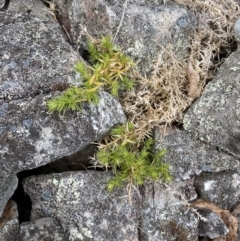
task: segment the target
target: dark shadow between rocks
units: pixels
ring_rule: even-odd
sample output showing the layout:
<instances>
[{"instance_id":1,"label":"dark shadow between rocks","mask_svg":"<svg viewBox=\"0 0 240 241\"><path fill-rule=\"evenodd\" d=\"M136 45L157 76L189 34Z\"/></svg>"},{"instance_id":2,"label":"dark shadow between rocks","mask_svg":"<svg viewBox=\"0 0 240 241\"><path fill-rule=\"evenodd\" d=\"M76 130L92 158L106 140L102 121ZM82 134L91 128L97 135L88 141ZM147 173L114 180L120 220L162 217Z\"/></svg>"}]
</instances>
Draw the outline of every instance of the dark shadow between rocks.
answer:
<instances>
[{"instance_id":1,"label":"dark shadow between rocks","mask_svg":"<svg viewBox=\"0 0 240 241\"><path fill-rule=\"evenodd\" d=\"M82 150L75 153L69 156L66 156L57 160L53 162L40 167L29 170L22 171L17 174L19 181L18 186L11 198L13 200L17 203L19 216L19 223L30 221L30 217L32 208L32 203L29 195L25 193L23 187L22 182L24 178L35 175L41 175L55 173L59 173L71 171L87 171L91 166L90 162L90 158L95 154L97 150L97 146L93 144L90 144Z\"/></svg>"},{"instance_id":2,"label":"dark shadow between rocks","mask_svg":"<svg viewBox=\"0 0 240 241\"><path fill-rule=\"evenodd\" d=\"M30 221L30 217L32 208L32 203L30 198L28 194L25 193L23 187L22 183L22 179L18 174L19 181L18 186L13 195L11 198L11 200L15 201L17 205L18 210L18 214L19 224L23 223L21 222L26 222Z\"/></svg>"}]
</instances>

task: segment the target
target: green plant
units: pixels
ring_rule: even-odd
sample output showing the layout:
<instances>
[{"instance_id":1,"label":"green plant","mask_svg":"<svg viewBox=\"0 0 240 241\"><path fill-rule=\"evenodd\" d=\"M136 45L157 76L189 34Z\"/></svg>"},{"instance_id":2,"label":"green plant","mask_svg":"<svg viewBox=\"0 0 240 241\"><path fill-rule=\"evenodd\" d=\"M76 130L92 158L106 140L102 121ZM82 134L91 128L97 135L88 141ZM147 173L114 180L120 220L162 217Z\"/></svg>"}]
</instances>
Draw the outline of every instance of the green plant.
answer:
<instances>
[{"instance_id":1,"label":"green plant","mask_svg":"<svg viewBox=\"0 0 240 241\"><path fill-rule=\"evenodd\" d=\"M54 99L47 102L48 107L50 112L52 112L56 110L61 113L62 111L64 114L67 109L76 110L81 110L81 104L84 102L98 103L99 99L98 93L95 91L90 91L86 89L77 87L73 86L69 88L60 96L58 96Z\"/></svg>"},{"instance_id":2,"label":"green plant","mask_svg":"<svg viewBox=\"0 0 240 241\"><path fill-rule=\"evenodd\" d=\"M82 62L78 62L75 66L75 70L80 74L83 80L82 86L73 86L69 88L60 96L48 101L47 104L50 112L56 111L65 113L65 111L69 109L74 110L81 110L81 104L84 102L94 103L98 103L99 99L98 91L101 88L111 91L110 92L114 97L118 96L119 90L122 89L131 90L133 87L133 81L127 77L128 72L134 65L132 60L121 52L120 49L113 45L109 37L103 37L100 41L88 42L88 51L90 55L90 59L92 66L86 64Z\"/></svg>"},{"instance_id":3,"label":"green plant","mask_svg":"<svg viewBox=\"0 0 240 241\"><path fill-rule=\"evenodd\" d=\"M162 158L165 154L166 150L164 149L153 152L153 147L154 141L150 138L145 141L140 149L140 151L136 144L133 133L133 127L134 127L132 123L128 123L125 125L123 125L113 128L111 132L112 141L107 144L102 146L95 156L99 164L103 167L109 168L110 167L115 175L107 184L108 190L111 191L115 188L121 187L124 183L128 183L131 185L142 185L145 181L149 180L153 180L162 179L167 181L171 181L171 177L169 173L169 165L162 162Z\"/></svg>"},{"instance_id":4,"label":"green plant","mask_svg":"<svg viewBox=\"0 0 240 241\"><path fill-rule=\"evenodd\" d=\"M47 102L48 107L50 112L57 111L64 114L66 110L81 110L83 102L98 103L99 99L98 90L102 88L109 90L112 95L117 97L120 89L132 90L133 86L133 81L126 76L134 65L131 59L123 54L117 47L113 45L109 37L103 37L100 41L88 42L88 51L90 55L90 60L91 66L79 61L75 66L75 70L81 75L83 81L81 86L72 86L65 91L61 96L58 96L54 99ZM147 180L156 180L160 178L166 180L170 180L169 169L167 164L162 163L161 158L165 154L166 150L159 150L154 153L152 149L153 141L150 137L143 143L143 139L137 140L135 128L133 123L130 122L125 125L118 126L112 129L110 135L103 140L105 141L99 144L99 150L96 155L96 165L107 168L111 167L115 176L107 184L109 191L121 186L127 182L132 185L141 185Z\"/></svg>"}]
</instances>

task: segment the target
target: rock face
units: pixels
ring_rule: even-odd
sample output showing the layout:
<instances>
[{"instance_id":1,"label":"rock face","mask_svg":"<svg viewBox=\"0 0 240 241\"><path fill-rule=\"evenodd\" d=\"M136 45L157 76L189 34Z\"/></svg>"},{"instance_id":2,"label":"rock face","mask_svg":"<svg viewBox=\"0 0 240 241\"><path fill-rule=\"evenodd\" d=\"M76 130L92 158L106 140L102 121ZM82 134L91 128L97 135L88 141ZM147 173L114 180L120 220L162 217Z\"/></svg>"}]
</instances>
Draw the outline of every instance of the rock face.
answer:
<instances>
[{"instance_id":1,"label":"rock face","mask_svg":"<svg viewBox=\"0 0 240 241\"><path fill-rule=\"evenodd\" d=\"M121 191L109 195L105 190L105 183L110 178L110 174L104 174L101 172L68 172L64 173L29 177L24 182L24 189L30 195L32 202L32 208L31 221L36 223L28 224L28 229L33 225L36 232L41 226L42 218L53 217L57 224L55 228L55 232L61 231L64 235L62 240L90 240L103 241L108 240L115 241L122 240L127 241L129 240L138 241L138 229L136 225L139 219L141 203L141 197L138 191L134 190L132 207L129 203L125 193ZM49 220L46 225L48 231L52 226L53 220ZM21 233L27 233L25 223L21 228ZM31 240L37 240L30 236L24 236ZM126 198L119 198L124 195ZM48 235L52 235L51 231ZM34 222L38 220L40 222Z\"/></svg>"},{"instance_id":2,"label":"rock face","mask_svg":"<svg viewBox=\"0 0 240 241\"><path fill-rule=\"evenodd\" d=\"M239 18L235 24L234 29L234 35L238 43L239 46L240 40L240 20Z\"/></svg>"},{"instance_id":3,"label":"rock face","mask_svg":"<svg viewBox=\"0 0 240 241\"><path fill-rule=\"evenodd\" d=\"M10 241L18 241L19 239L19 225L18 216L17 205L13 201L9 200L6 206L0 219L0 238L1 240Z\"/></svg>"},{"instance_id":4,"label":"rock face","mask_svg":"<svg viewBox=\"0 0 240 241\"><path fill-rule=\"evenodd\" d=\"M10 0L10 3L8 7L8 11L15 12L19 12L25 14L27 13L29 18L37 17L39 19L46 25L48 25L51 29L55 29L56 31L61 32L61 27L56 21L51 13L44 4L44 1L34 0L20 0L22 1L14 0Z\"/></svg>"},{"instance_id":5,"label":"rock face","mask_svg":"<svg viewBox=\"0 0 240 241\"><path fill-rule=\"evenodd\" d=\"M21 241L28 240L30 241L39 240L60 241L69 240L71 239L66 239L66 235L64 233L61 229L58 222L54 220L55 219L48 217L50 218L44 218L28 223L23 223L21 226L20 236L19 240Z\"/></svg>"},{"instance_id":6,"label":"rock face","mask_svg":"<svg viewBox=\"0 0 240 241\"><path fill-rule=\"evenodd\" d=\"M198 220L195 214L190 211L186 211L186 202L196 199L197 195L193 187L193 181L177 182L172 183L168 186L159 183L151 184L147 184L140 192L135 189L132 189L131 205L125 191L120 190L110 194L105 191L105 183L112 176L108 173L96 172L70 172L30 177L24 180L24 189L32 199L32 208L31 221L21 225L21 234L22 240L32 240L46 230L45 237L51 237L53 230L57 240L109 240L113 241L124 240L134 240L138 241L157 240L175 240L178 236L185 235L186 240L197 240L198 235L197 230Z\"/></svg>"},{"instance_id":7,"label":"rock face","mask_svg":"<svg viewBox=\"0 0 240 241\"><path fill-rule=\"evenodd\" d=\"M1 178L0 183L0 194L1 192L0 201L0 218L2 214L2 213L7 202L10 199L14 192L17 187L18 183L18 179L15 174L13 174L6 178Z\"/></svg>"},{"instance_id":8,"label":"rock face","mask_svg":"<svg viewBox=\"0 0 240 241\"><path fill-rule=\"evenodd\" d=\"M164 159L165 162L170 164L171 172L174 180L186 180L191 179L194 175L198 175L204 172L220 172L229 170L239 170L240 166L239 160L238 160L232 156L218 150L217 148L195 138L193 134L188 133L187 131L174 129L169 128L167 132L163 135L162 128L160 127L155 129L156 146L161 149L164 148L168 151Z\"/></svg>"},{"instance_id":9,"label":"rock face","mask_svg":"<svg viewBox=\"0 0 240 241\"><path fill-rule=\"evenodd\" d=\"M63 90L65 85L73 82L75 78L75 74L73 70L73 65L79 58L77 54L73 52L70 46L65 41L61 32L58 32L46 27L44 23L38 19L34 17L29 18L28 13L10 12L0 12L1 23L0 28L1 34L0 39L1 43L0 47L1 53L1 60L0 64L1 72L1 78L0 87L1 93L0 97L7 103L13 100L28 100L37 96L58 90ZM6 112L8 108L6 104L1 109ZM3 129L1 134L4 134Z\"/></svg>"},{"instance_id":10,"label":"rock face","mask_svg":"<svg viewBox=\"0 0 240 241\"><path fill-rule=\"evenodd\" d=\"M212 239L221 237L222 236L226 236L229 232L229 230L228 229L219 216L218 216L213 212L209 210L205 209L206 210L200 210L198 211L201 216L207 219L207 221L205 221L201 220L198 227L199 231L199 236L207 236Z\"/></svg>"},{"instance_id":11,"label":"rock face","mask_svg":"<svg viewBox=\"0 0 240 241\"><path fill-rule=\"evenodd\" d=\"M225 171L227 172L209 173L204 173L196 177L194 185L198 192L200 198L207 201L211 202L217 205L223 207L221 208L226 209L230 210L233 206L235 204L239 201L239 194L240 178L239 173L233 172L229 172Z\"/></svg>"},{"instance_id":12,"label":"rock face","mask_svg":"<svg viewBox=\"0 0 240 241\"><path fill-rule=\"evenodd\" d=\"M164 136L161 127L155 129L156 148L167 148L167 154L163 161L169 163L173 179L172 183L147 183L139 188L132 187L131 203L126 189L117 190L110 194L105 191L105 185L111 176L110 172L83 171L65 172L71 170L64 167L56 167L60 162L53 162L64 157L68 165L81 160L87 160L88 156L86 147L92 142L104 136L115 124L127 122L119 102L105 91L100 92L100 103L96 105L84 104L82 112L67 111L65 116L47 113L46 101L61 93L79 77L72 68L77 61L83 61L74 47L79 47L81 53L87 45L83 27L94 37L109 34L116 37L115 42L123 48L124 52L139 61L139 68L147 73L151 68L152 62L161 51L161 46L166 47L169 43L175 47L177 57L182 60L186 55L188 46L197 18L185 8L171 1L142 0L128 1L128 5L124 6L125 0L50 1L58 7L52 14L46 10L41 0L10 0L9 11L0 12L0 181L0 240L11 241L38 241L42 240L65 241L96 240L101 241L198 241L200 236L207 236L213 239L230 233L235 237L236 233L215 214L204 209L194 210L191 205L194 200L200 197L206 201L215 204L232 218L239 214L240 149L238 142L240 134L240 102L239 97L240 61L239 52L233 53L221 67L213 81L209 83L202 95L184 115L184 130L168 129ZM23 180L24 189L32 201L31 219L19 224L21 211L17 211L16 204L9 200L17 186L18 181L15 173L41 166L52 162L50 174L28 177ZM199 214L208 219L207 223L199 219ZM235 34L238 41L238 22L235 27ZM232 213L227 210L238 204ZM124 17L121 24L121 18L124 11ZM5 3L0 0L0 7Z\"/></svg>"},{"instance_id":13,"label":"rock face","mask_svg":"<svg viewBox=\"0 0 240 241\"><path fill-rule=\"evenodd\" d=\"M138 66L146 72L150 71L153 61L161 51L158 45L166 46L168 43L174 45L180 58L183 58L186 53L186 48L189 42L192 31L195 28L196 20L193 14L176 4L171 3L165 5L155 1L140 1L138 0L130 1L125 9L124 0L118 1L96 0L83 1L79 0L68 1L54 0L59 9L59 17L61 24L65 26L71 36L73 42L80 46L84 42L84 27L90 35L97 37L108 35L115 36L117 32L116 43L121 46L125 52L138 62ZM123 11L125 11L124 18L120 26Z\"/></svg>"},{"instance_id":14,"label":"rock face","mask_svg":"<svg viewBox=\"0 0 240 241\"><path fill-rule=\"evenodd\" d=\"M238 146L240 134L240 100L239 96L240 88L240 59L239 55L240 51L236 51L225 61L214 78L206 87L201 97L193 104L184 117L184 128L188 131L194 133L196 137L207 142L232 154L239 158L240 156L240 146Z\"/></svg>"},{"instance_id":15,"label":"rock face","mask_svg":"<svg viewBox=\"0 0 240 241\"><path fill-rule=\"evenodd\" d=\"M2 8L4 6L5 0L0 0L0 8Z\"/></svg>"},{"instance_id":16,"label":"rock face","mask_svg":"<svg viewBox=\"0 0 240 241\"><path fill-rule=\"evenodd\" d=\"M141 238L139 238L139 241L153 241L157 240L166 241L173 241L182 238L182 240L187 240L198 241L198 231L197 233L198 220L197 216L190 210L187 211L187 203L195 199L197 195L193 187L193 183L192 179L187 181L179 182L173 182L168 185L157 183L145 185L146 186L142 189L143 201L141 221Z\"/></svg>"},{"instance_id":17,"label":"rock face","mask_svg":"<svg viewBox=\"0 0 240 241\"><path fill-rule=\"evenodd\" d=\"M36 18L28 19L27 14L15 13L0 13L1 24L0 25L0 32L3 33L0 37L1 60L0 67L1 71L0 76L0 88L1 92L0 101L0 133L1 137L0 142L1 151L0 156L1 176L8 176L9 174L18 172L22 170L34 168L52 161L63 156L67 156L82 149L91 142L97 140L108 132L111 127L118 123L123 123L125 120L125 116L119 103L106 92L100 93L101 99L99 105L85 105L82 113L77 113L69 112L63 117L56 114L55 115L49 114L46 105L46 101L53 97L54 91L63 90L67 84L73 82L75 77L73 70L73 64L77 59L77 55L65 41L61 34L46 27L41 21Z\"/></svg>"}]
</instances>

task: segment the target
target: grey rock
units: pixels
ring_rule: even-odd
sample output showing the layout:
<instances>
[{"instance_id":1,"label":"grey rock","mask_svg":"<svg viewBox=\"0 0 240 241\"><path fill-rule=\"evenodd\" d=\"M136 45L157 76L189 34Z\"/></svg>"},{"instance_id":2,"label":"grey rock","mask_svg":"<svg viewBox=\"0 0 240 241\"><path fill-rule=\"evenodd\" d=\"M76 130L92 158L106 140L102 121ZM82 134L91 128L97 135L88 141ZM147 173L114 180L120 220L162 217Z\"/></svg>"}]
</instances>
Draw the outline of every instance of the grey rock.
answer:
<instances>
[{"instance_id":1,"label":"grey rock","mask_svg":"<svg viewBox=\"0 0 240 241\"><path fill-rule=\"evenodd\" d=\"M31 222L26 222L21 224L20 227L20 241L27 241L25 240L32 241L38 241L42 240L53 241L64 241L69 240L71 239L66 239L66 237L59 224L59 223L52 218L48 217L50 218L44 218Z\"/></svg>"},{"instance_id":2,"label":"grey rock","mask_svg":"<svg viewBox=\"0 0 240 241\"><path fill-rule=\"evenodd\" d=\"M199 198L204 199L202 200L208 201L224 209L228 209L228 210L236 203L240 201L239 196L240 181L240 177L239 173L229 172L222 172L218 173L203 173L195 178L195 182L194 185L199 194Z\"/></svg>"},{"instance_id":3,"label":"grey rock","mask_svg":"<svg viewBox=\"0 0 240 241\"><path fill-rule=\"evenodd\" d=\"M0 8L2 8L4 6L5 0L0 0Z\"/></svg>"},{"instance_id":4,"label":"grey rock","mask_svg":"<svg viewBox=\"0 0 240 241\"><path fill-rule=\"evenodd\" d=\"M201 97L189 108L184 117L183 123L186 130L193 133L197 137L234 155L239 158L240 156L240 146L238 145L240 136L240 87L240 51L233 52L220 68L213 80L207 85Z\"/></svg>"},{"instance_id":5,"label":"grey rock","mask_svg":"<svg viewBox=\"0 0 240 241\"><path fill-rule=\"evenodd\" d=\"M17 187L18 183L18 179L16 175L14 174L13 174L6 178L1 178L0 181L0 194L1 192L0 199L0 217L1 217L6 204L13 194L15 190Z\"/></svg>"},{"instance_id":6,"label":"grey rock","mask_svg":"<svg viewBox=\"0 0 240 241\"><path fill-rule=\"evenodd\" d=\"M0 219L0 240L9 241L19 241L19 224L17 207L16 203L10 200L7 204L5 208L2 216Z\"/></svg>"},{"instance_id":7,"label":"grey rock","mask_svg":"<svg viewBox=\"0 0 240 241\"><path fill-rule=\"evenodd\" d=\"M97 146L93 144L89 145L83 149L69 156L66 156L48 164L47 166L43 167L41 167L42 171L42 173L46 174L51 173L56 173L69 171L86 170L86 168L91 167L92 167L91 157L92 157L96 154L97 150Z\"/></svg>"},{"instance_id":8,"label":"grey rock","mask_svg":"<svg viewBox=\"0 0 240 241\"><path fill-rule=\"evenodd\" d=\"M0 106L4 103L8 103L12 100L17 100L24 99L28 100L37 96L42 93L47 93L62 89L64 89L64 86L73 82L76 74L73 70L73 64L80 58L77 54L73 52L71 46L67 44L65 40L62 36L62 32L49 28L41 21L35 17L29 18L27 13L14 12L10 12L0 12L0 40L1 61L0 66L1 71L0 78L0 98L2 102ZM5 107L6 112L7 107Z\"/></svg>"},{"instance_id":9,"label":"grey rock","mask_svg":"<svg viewBox=\"0 0 240 241\"><path fill-rule=\"evenodd\" d=\"M66 39L64 40L68 40L65 35L62 28L58 22L57 22L53 12L48 8L44 5L44 1L38 0L11 0L9 5L8 7L8 11L12 11L21 13L26 15L28 19L32 21L36 16L44 25L49 27L51 29L58 32L60 34Z\"/></svg>"},{"instance_id":10,"label":"grey rock","mask_svg":"<svg viewBox=\"0 0 240 241\"><path fill-rule=\"evenodd\" d=\"M186 181L178 182L173 182L169 184L163 184L156 182L152 184L146 184L142 191L143 199L143 203L141 219L141 227L140 231L141 235L141 241L173 241L177 240L192 241L198 241L198 233L197 229L198 223L198 217L189 209L188 211L187 203L192 200L196 199L197 195L193 187L193 180Z\"/></svg>"},{"instance_id":11,"label":"grey rock","mask_svg":"<svg viewBox=\"0 0 240 241\"><path fill-rule=\"evenodd\" d=\"M202 217L207 219L207 221L200 220L198 228L199 234L199 236L207 236L212 239L217 238L222 236L226 236L229 232L228 228L227 227L219 216L213 212L209 210L205 209L206 210L198 210L198 212Z\"/></svg>"},{"instance_id":12,"label":"grey rock","mask_svg":"<svg viewBox=\"0 0 240 241\"><path fill-rule=\"evenodd\" d=\"M1 168L1 175L6 175L10 173L33 168L43 165L64 156L67 156L78 151L83 148L91 142L98 139L107 133L112 126L118 123L123 123L126 119L119 103L106 92L100 92L101 99L99 105L86 105L82 112L69 112L64 117L54 114L54 115L47 113L45 101L51 96L39 96L34 98L30 101L12 101L9 105L9 110L5 118L6 123L5 127L12 126L16 123L18 123L16 130L6 130L3 136L0 140L0 145L2 150L0 162ZM28 124L24 124L23 120L29 120Z\"/></svg>"},{"instance_id":13,"label":"grey rock","mask_svg":"<svg viewBox=\"0 0 240 241\"><path fill-rule=\"evenodd\" d=\"M162 160L170 165L170 171L174 180L187 180L194 176L194 175L198 175L203 172L220 172L226 170L239 170L240 164L238 160L232 156L220 151L216 148L204 142L197 139L190 133L186 131L182 130L173 129L169 128L167 133L163 134L163 129L159 127L155 129L155 139L157 148L164 148L168 151Z\"/></svg>"},{"instance_id":14,"label":"grey rock","mask_svg":"<svg viewBox=\"0 0 240 241\"><path fill-rule=\"evenodd\" d=\"M173 44L177 50L177 55L180 59L186 57L187 52L186 48L189 43L189 38L193 32L196 22L195 17L186 9L176 4L163 5L162 2L150 1L129 1L122 24L118 33L118 30L124 8L124 0L118 1L97 0L81 1L75 0L68 2L61 0L54 1L60 10L60 15L63 23L69 31L73 41L78 44L79 39L85 40L83 26L85 26L89 34L98 38L102 36L109 35L114 37L117 32L116 43L129 55L138 62L138 65L145 73L150 71L152 66L152 62L162 50L158 45L166 46L168 44Z\"/></svg>"},{"instance_id":15,"label":"grey rock","mask_svg":"<svg viewBox=\"0 0 240 241\"><path fill-rule=\"evenodd\" d=\"M32 204L31 222L29 227L31 227L33 222L43 218L50 217L57 221L61 231L65 233L65 240L86 240L107 241L105 240L118 241L120 240L127 241L131 240L138 241L138 229L137 225L140 217L140 211L142 200L138 190L132 190L132 204L131 206L125 191L116 191L110 194L106 192L105 187L106 182L112 176L108 173L90 171L88 172L68 172L57 174L34 176L25 179L23 184L25 190L31 198ZM27 232L27 226L24 231Z\"/></svg>"},{"instance_id":16,"label":"grey rock","mask_svg":"<svg viewBox=\"0 0 240 241\"><path fill-rule=\"evenodd\" d=\"M33 16L37 17L46 24L52 25L51 26L52 28L56 28L56 26L58 26L60 31L60 27L59 24L55 21L53 16L47 8L42 1L36 0L11 0L9 5L8 7L8 11L13 11L25 13L29 12L28 16L29 16L30 20Z\"/></svg>"},{"instance_id":17,"label":"grey rock","mask_svg":"<svg viewBox=\"0 0 240 241\"><path fill-rule=\"evenodd\" d=\"M234 27L234 35L239 45L240 43L240 19L238 19L235 24Z\"/></svg>"},{"instance_id":18,"label":"grey rock","mask_svg":"<svg viewBox=\"0 0 240 241\"><path fill-rule=\"evenodd\" d=\"M41 166L64 156L67 156L80 150L86 146L91 142L97 140L105 135L114 124L124 123L126 119L121 106L116 99L105 92L100 93L100 103L97 105L84 105L82 112L73 112L69 111L64 117L57 114L49 114L46 105L46 101L61 93L59 90L64 90L67 84L73 83L76 78L76 74L73 70L73 66L76 61L81 60L78 56L66 42L61 33L52 29L48 28L45 24L35 17L29 18L27 14L12 12L0 13L0 50L1 56L0 67L1 71L0 76L0 154L0 160L1 176L5 177L12 173Z\"/></svg>"}]
</instances>

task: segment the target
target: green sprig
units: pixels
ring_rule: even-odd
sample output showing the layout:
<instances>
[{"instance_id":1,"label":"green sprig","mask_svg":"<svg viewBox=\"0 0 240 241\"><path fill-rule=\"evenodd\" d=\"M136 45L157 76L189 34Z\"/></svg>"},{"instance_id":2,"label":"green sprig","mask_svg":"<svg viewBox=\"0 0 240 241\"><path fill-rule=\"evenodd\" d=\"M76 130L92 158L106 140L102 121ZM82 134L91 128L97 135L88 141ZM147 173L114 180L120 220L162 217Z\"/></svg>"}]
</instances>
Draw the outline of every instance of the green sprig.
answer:
<instances>
[{"instance_id":1,"label":"green sprig","mask_svg":"<svg viewBox=\"0 0 240 241\"><path fill-rule=\"evenodd\" d=\"M57 111L64 114L68 109L77 111L81 110L83 102L98 103L99 99L99 95L98 92L100 88L102 88L109 91L113 96L117 97L120 90L131 90L133 87L133 81L127 77L128 73L134 65L132 60L121 52L116 46L112 44L110 37L103 37L100 42L92 43L94 42L88 42L87 46L92 66L79 62L75 65L75 69L80 75L83 80L82 86L80 87L73 86L66 90L62 95L57 97L54 99L47 102L48 107L50 112Z\"/></svg>"},{"instance_id":2,"label":"green sprig","mask_svg":"<svg viewBox=\"0 0 240 241\"><path fill-rule=\"evenodd\" d=\"M107 168L111 167L113 172L116 175L107 183L108 190L111 191L115 188L121 187L125 183L130 183L134 185L142 185L145 181L150 180L155 180L162 179L166 181L170 181L171 177L169 171L169 165L162 162L162 157L166 154L166 150L164 149L156 151L153 151L153 147L154 141L150 138L145 141L141 150L137 150L135 142L130 140L126 142L126 139L130 137L128 134L132 131L133 125L132 123L127 123L127 125L123 125L116 127L112 129L111 134L116 138L123 137L119 140L118 138L118 145L111 145L104 149L100 149L97 153L96 157L99 163L103 166Z\"/></svg>"}]
</instances>

